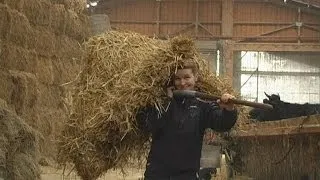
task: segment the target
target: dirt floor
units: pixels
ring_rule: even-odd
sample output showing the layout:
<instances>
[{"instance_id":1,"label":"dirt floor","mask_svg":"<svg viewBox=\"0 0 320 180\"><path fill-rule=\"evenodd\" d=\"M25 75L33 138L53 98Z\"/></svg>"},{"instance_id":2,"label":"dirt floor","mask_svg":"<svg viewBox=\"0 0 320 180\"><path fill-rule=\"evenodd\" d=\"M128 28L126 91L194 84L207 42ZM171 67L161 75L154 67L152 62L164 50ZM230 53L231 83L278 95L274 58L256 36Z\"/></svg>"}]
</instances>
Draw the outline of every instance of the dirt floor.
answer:
<instances>
[{"instance_id":1,"label":"dirt floor","mask_svg":"<svg viewBox=\"0 0 320 180\"><path fill-rule=\"evenodd\" d=\"M75 172L71 172L70 174L70 170L65 170L64 174L63 171L64 170L54 168L52 167L42 167L42 171L41 178L43 180L81 180L81 178L77 176ZM120 171L111 171L106 174L97 180L139 180L139 178L141 178L143 174L143 170L139 169L137 169L131 168L133 169L128 169L128 174L125 178L123 175L121 175Z\"/></svg>"}]
</instances>

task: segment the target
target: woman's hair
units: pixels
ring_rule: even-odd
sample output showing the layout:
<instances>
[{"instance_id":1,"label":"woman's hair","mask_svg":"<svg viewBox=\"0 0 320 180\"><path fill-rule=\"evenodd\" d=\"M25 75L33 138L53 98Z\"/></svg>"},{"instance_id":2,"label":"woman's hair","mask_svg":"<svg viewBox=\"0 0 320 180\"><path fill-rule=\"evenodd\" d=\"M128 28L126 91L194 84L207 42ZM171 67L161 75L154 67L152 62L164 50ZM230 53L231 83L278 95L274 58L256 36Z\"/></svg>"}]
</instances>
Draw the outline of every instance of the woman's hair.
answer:
<instances>
[{"instance_id":1,"label":"woman's hair","mask_svg":"<svg viewBox=\"0 0 320 180\"><path fill-rule=\"evenodd\" d=\"M194 74L197 74L199 70L199 66L198 65L194 60L188 59L187 60L181 61L178 66L178 69L191 69Z\"/></svg>"}]
</instances>

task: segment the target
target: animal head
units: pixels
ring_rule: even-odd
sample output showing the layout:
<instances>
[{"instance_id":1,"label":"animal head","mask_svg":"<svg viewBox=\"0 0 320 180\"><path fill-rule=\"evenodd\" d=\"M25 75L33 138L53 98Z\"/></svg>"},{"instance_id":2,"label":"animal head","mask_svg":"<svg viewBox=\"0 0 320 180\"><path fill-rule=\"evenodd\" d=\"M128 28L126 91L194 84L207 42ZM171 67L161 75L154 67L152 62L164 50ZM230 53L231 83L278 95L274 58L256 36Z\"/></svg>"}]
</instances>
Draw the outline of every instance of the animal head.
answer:
<instances>
[{"instance_id":1,"label":"animal head","mask_svg":"<svg viewBox=\"0 0 320 180\"><path fill-rule=\"evenodd\" d=\"M275 95L277 94L268 95L265 91L264 94L268 97L269 101L275 102L279 102L281 99L280 100L280 95L279 94Z\"/></svg>"}]
</instances>

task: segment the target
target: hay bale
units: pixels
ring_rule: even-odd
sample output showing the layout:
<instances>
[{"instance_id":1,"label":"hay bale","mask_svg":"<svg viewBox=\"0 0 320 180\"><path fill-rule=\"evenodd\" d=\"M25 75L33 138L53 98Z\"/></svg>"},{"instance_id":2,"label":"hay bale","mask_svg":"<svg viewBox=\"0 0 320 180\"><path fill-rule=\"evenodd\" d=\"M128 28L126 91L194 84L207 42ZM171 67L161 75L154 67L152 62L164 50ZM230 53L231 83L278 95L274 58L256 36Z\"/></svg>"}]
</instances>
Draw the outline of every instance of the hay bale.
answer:
<instances>
[{"instance_id":1,"label":"hay bale","mask_svg":"<svg viewBox=\"0 0 320 180\"><path fill-rule=\"evenodd\" d=\"M0 98L3 99L4 102L2 103L6 108L15 109L10 106L11 99L11 96L13 92L14 83L13 83L11 74L10 73L8 70L5 70L0 68L0 88Z\"/></svg>"},{"instance_id":2,"label":"hay bale","mask_svg":"<svg viewBox=\"0 0 320 180\"><path fill-rule=\"evenodd\" d=\"M9 7L5 5L1 4L0 5L0 39L5 39L9 30Z\"/></svg>"},{"instance_id":3,"label":"hay bale","mask_svg":"<svg viewBox=\"0 0 320 180\"><path fill-rule=\"evenodd\" d=\"M15 179L20 180L24 179L29 180L35 180L40 179L40 171L39 167L37 163L38 154L37 135L35 131L29 126L22 119L6 109L0 108L0 171L2 171L4 179Z\"/></svg>"},{"instance_id":4,"label":"hay bale","mask_svg":"<svg viewBox=\"0 0 320 180\"><path fill-rule=\"evenodd\" d=\"M76 39L80 41L82 41L90 34L89 21L89 17L85 15L81 14L77 14L77 13L71 10L67 10L66 19L66 27L65 31L66 35L67 35Z\"/></svg>"},{"instance_id":5,"label":"hay bale","mask_svg":"<svg viewBox=\"0 0 320 180\"><path fill-rule=\"evenodd\" d=\"M13 84L14 84L10 101L11 99L10 104L13 104L15 108L15 112L20 116L24 118L31 127L37 128L37 123L39 120L39 118L37 114L37 108L36 104L38 100L38 95L39 93L37 88L38 86L38 82L34 74L28 73L27 72L15 71L12 70L8 72L10 72Z\"/></svg>"},{"instance_id":6,"label":"hay bale","mask_svg":"<svg viewBox=\"0 0 320 180\"><path fill-rule=\"evenodd\" d=\"M0 54L0 63L1 67L11 70L24 71L28 72L33 73L36 66L36 64L38 57L35 51L29 50L26 49L16 45L13 43L4 43L2 47L2 51Z\"/></svg>"},{"instance_id":7,"label":"hay bale","mask_svg":"<svg viewBox=\"0 0 320 180\"><path fill-rule=\"evenodd\" d=\"M61 59L61 61L68 63L71 61L76 61L72 63L80 64L79 63L83 61L81 60L84 54L84 52L83 47L78 43L80 42L70 37L63 35L61 36L57 36L56 39L57 40L56 45L57 45L56 50L56 54L57 60L55 61L58 61L58 59ZM74 69L78 69L80 68L76 68ZM70 67L65 67L68 68Z\"/></svg>"},{"instance_id":8,"label":"hay bale","mask_svg":"<svg viewBox=\"0 0 320 180\"><path fill-rule=\"evenodd\" d=\"M52 5L49 1L45 0L26 0L23 7L23 12L28 19L29 21L32 25L43 26L48 27L50 23L50 13L48 13L48 11Z\"/></svg>"},{"instance_id":9,"label":"hay bale","mask_svg":"<svg viewBox=\"0 0 320 180\"><path fill-rule=\"evenodd\" d=\"M27 42L26 43L26 48L31 50L35 50L37 54L42 56L49 57L53 56L56 52L56 48L57 48L60 46L56 44L57 42L57 38L53 32L52 32L48 29L44 27L38 26L34 26L29 34L27 34L25 38L26 38Z\"/></svg>"},{"instance_id":10,"label":"hay bale","mask_svg":"<svg viewBox=\"0 0 320 180\"><path fill-rule=\"evenodd\" d=\"M59 4L54 4L50 7L49 11L50 15L50 28L54 33L58 35L62 35L65 34L67 21L66 16L67 16L67 12L64 6L65 5Z\"/></svg>"},{"instance_id":11,"label":"hay bale","mask_svg":"<svg viewBox=\"0 0 320 180\"><path fill-rule=\"evenodd\" d=\"M59 159L62 163L70 162L74 164L79 175L86 180L96 179L110 168L122 168L132 161L144 159L147 151L149 137L140 132L135 123L135 115L140 107L151 105L155 106L161 113L163 110L162 104L168 100L164 91L172 76L183 59L192 58L199 66L201 70L198 89L209 94L219 95L223 92L233 92L232 88L223 81L212 74L205 65L205 61L201 59L192 40L187 38L175 38L170 41L164 41L150 38L136 33L126 32L109 31L104 34L93 37L86 43L87 63L77 82L70 106L71 114L60 142Z\"/></svg>"},{"instance_id":12,"label":"hay bale","mask_svg":"<svg viewBox=\"0 0 320 180\"><path fill-rule=\"evenodd\" d=\"M86 10L86 6L87 2L86 0L63 0L63 3L67 9L69 9L79 14L79 13L83 13L84 10Z\"/></svg>"},{"instance_id":13,"label":"hay bale","mask_svg":"<svg viewBox=\"0 0 320 180\"><path fill-rule=\"evenodd\" d=\"M3 3L8 5L10 8L15 9L19 11L22 11L24 3L24 0L3 0Z\"/></svg>"},{"instance_id":14,"label":"hay bale","mask_svg":"<svg viewBox=\"0 0 320 180\"><path fill-rule=\"evenodd\" d=\"M87 0L86 2L86 0L50 0L51 3L57 4L61 4L65 6L65 8L73 11L79 14L83 13L86 9Z\"/></svg>"},{"instance_id":15,"label":"hay bale","mask_svg":"<svg viewBox=\"0 0 320 180\"><path fill-rule=\"evenodd\" d=\"M22 47L25 47L27 43L27 38L31 33L32 29L30 25L29 21L25 15L15 10L11 10L10 8L7 8L9 25L8 24L8 29L7 34L5 38L6 41L7 39L7 42L11 42Z\"/></svg>"}]
</instances>

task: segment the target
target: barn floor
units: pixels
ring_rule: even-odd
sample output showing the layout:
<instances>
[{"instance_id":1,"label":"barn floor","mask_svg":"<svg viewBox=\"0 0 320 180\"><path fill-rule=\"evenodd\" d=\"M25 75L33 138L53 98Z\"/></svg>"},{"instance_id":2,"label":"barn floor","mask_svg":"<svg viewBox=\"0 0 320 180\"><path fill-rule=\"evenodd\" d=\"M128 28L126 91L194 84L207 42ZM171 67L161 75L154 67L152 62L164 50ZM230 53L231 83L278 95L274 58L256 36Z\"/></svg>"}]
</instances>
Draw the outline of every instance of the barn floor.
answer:
<instances>
[{"instance_id":1,"label":"barn floor","mask_svg":"<svg viewBox=\"0 0 320 180\"><path fill-rule=\"evenodd\" d=\"M55 167L42 167L42 171L41 178L43 180L81 180L81 178L74 173L76 172L71 172L66 170L64 174L66 175L63 175L63 170L54 168ZM133 169L128 169L128 176L124 178L120 173L120 171L111 171L106 174L102 177L97 180L139 180L139 178L141 178L143 174L143 170L136 169L132 168Z\"/></svg>"}]
</instances>

